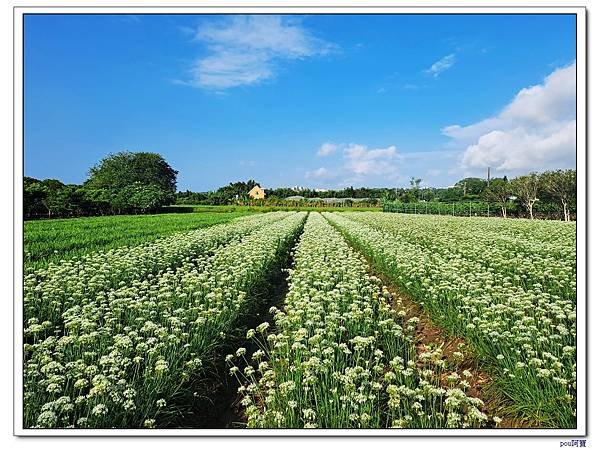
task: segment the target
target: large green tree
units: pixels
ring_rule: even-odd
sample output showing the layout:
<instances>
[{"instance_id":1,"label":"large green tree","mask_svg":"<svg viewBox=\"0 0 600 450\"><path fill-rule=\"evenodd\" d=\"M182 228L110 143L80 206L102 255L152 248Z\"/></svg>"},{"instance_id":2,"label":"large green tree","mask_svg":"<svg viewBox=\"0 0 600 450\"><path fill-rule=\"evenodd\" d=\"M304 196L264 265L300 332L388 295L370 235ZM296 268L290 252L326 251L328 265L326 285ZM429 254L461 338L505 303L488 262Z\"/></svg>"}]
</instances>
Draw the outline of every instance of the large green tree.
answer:
<instances>
[{"instance_id":1,"label":"large green tree","mask_svg":"<svg viewBox=\"0 0 600 450\"><path fill-rule=\"evenodd\" d=\"M510 200L511 194L512 196L511 186L506 177L504 178L495 178L490 181L490 185L484 191L484 196L488 201L497 203L500 205L503 217L506 218L507 216L507 207Z\"/></svg>"},{"instance_id":2,"label":"large green tree","mask_svg":"<svg viewBox=\"0 0 600 450\"><path fill-rule=\"evenodd\" d=\"M461 188L463 191L463 197L469 196L469 194L477 196L481 195L484 191L487 186L486 180L480 178L470 177L469 178L465 178L456 183L455 186Z\"/></svg>"},{"instance_id":3,"label":"large green tree","mask_svg":"<svg viewBox=\"0 0 600 450\"><path fill-rule=\"evenodd\" d=\"M535 203L539 201L538 195L539 185L539 175L534 172L527 175L521 176L511 180L510 184L513 192L519 198L520 202L524 205L528 212L531 219L533 219L533 208Z\"/></svg>"},{"instance_id":4,"label":"large green tree","mask_svg":"<svg viewBox=\"0 0 600 450\"><path fill-rule=\"evenodd\" d=\"M46 190L40 180L30 177L24 176L23 197L24 215L30 217L44 213L48 213L46 208L43 203L47 194Z\"/></svg>"},{"instance_id":5,"label":"large green tree","mask_svg":"<svg viewBox=\"0 0 600 450\"><path fill-rule=\"evenodd\" d=\"M49 218L58 215L64 215L69 212L69 199L70 191L61 181L53 179L39 180L25 176L24 181L24 214L30 216L43 213Z\"/></svg>"},{"instance_id":6,"label":"large green tree","mask_svg":"<svg viewBox=\"0 0 600 450\"><path fill-rule=\"evenodd\" d=\"M562 205L563 211L563 218L566 222L570 220L570 207L576 200L577 182L575 170L570 169L566 170L546 171L540 177L540 188L553 199Z\"/></svg>"},{"instance_id":7,"label":"large green tree","mask_svg":"<svg viewBox=\"0 0 600 450\"><path fill-rule=\"evenodd\" d=\"M86 187L97 189L106 189L118 191L138 183L144 186L153 186L168 194L175 195L177 171L172 168L160 154L147 152L133 152L125 151L105 157L100 163L90 169L89 178L85 183Z\"/></svg>"}]
</instances>

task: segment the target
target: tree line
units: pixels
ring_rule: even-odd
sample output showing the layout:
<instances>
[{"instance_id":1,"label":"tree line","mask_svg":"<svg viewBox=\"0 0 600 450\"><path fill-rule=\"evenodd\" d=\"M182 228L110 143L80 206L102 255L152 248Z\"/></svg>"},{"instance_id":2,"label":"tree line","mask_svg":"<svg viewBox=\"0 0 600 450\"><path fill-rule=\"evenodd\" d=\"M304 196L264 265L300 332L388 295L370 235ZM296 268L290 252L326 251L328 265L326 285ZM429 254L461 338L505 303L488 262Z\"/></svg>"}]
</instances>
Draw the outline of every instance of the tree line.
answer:
<instances>
[{"instance_id":1,"label":"tree line","mask_svg":"<svg viewBox=\"0 0 600 450\"><path fill-rule=\"evenodd\" d=\"M412 204L424 202L447 204L456 203L492 203L502 216L515 215L526 215L532 219L536 213L549 217L558 213L563 220L570 220L576 205L576 170L566 169L527 174L510 180L506 177L487 179L472 177L461 179L451 187L445 188L421 187L421 179L412 177L408 188L385 188L349 187L337 190L320 190L305 188L285 188L265 189L266 200L253 200L247 194L258 182L253 179L231 183L214 191L206 192L185 191L176 193L176 203L183 205L195 205L258 204L268 206L326 206L324 200L315 202L308 199L361 199L360 202L345 201L339 206L380 206L394 202L402 204ZM290 197L303 196L303 200L286 200Z\"/></svg>"},{"instance_id":2,"label":"tree line","mask_svg":"<svg viewBox=\"0 0 600 450\"><path fill-rule=\"evenodd\" d=\"M189 191L177 192L176 197L176 204L187 205L225 205L237 203L242 204L249 199L248 192L255 186L260 186L260 183L250 178L247 182L242 181L232 182L225 186L221 187L214 191L204 192L195 192Z\"/></svg>"},{"instance_id":3,"label":"tree line","mask_svg":"<svg viewBox=\"0 0 600 450\"><path fill-rule=\"evenodd\" d=\"M500 205L503 217L507 217L507 208L510 202L517 200L525 209L529 217L533 220L535 207L540 203L554 203L560 207L563 220L570 221L572 211L576 206L577 185L576 170L562 170L547 171L540 174L534 172L527 175L520 176L511 180L501 179L492 179L483 193L486 200L494 202Z\"/></svg>"},{"instance_id":4,"label":"tree line","mask_svg":"<svg viewBox=\"0 0 600 450\"><path fill-rule=\"evenodd\" d=\"M571 220L576 204L576 171L571 169L548 171L520 176L510 180L506 177L487 180L473 177L460 180L451 187L441 188L421 187L421 179L412 177L408 188L387 188L349 187L337 190L325 190L283 187L265 190L267 198L263 200L252 200L247 193L260 182L253 179L234 182L210 192L176 191L177 172L157 153L139 152L135 153L127 151L108 156L89 169L87 180L81 184L67 184L55 179L40 180L24 176L24 214L25 218L147 213L159 211L161 207L175 203L182 205L220 205L237 204L246 205L257 204L269 206L328 206L326 199L343 199L338 206L353 207L380 206L393 203L410 204L427 202L445 204L467 202L492 204L500 210L502 216L525 214L532 219L536 213L548 217L558 212L563 220ZM286 200L290 197L302 197L302 200ZM407 209L399 206L396 210Z\"/></svg>"},{"instance_id":5,"label":"tree line","mask_svg":"<svg viewBox=\"0 0 600 450\"><path fill-rule=\"evenodd\" d=\"M96 165L90 168L87 180L81 184L67 184L55 179L40 180L30 177L24 177L23 196L24 218L46 218L80 216L147 213L157 211L163 206L171 204L175 201L177 171L172 168L160 154L145 152L129 152L125 151L106 157Z\"/></svg>"},{"instance_id":6,"label":"tree line","mask_svg":"<svg viewBox=\"0 0 600 450\"><path fill-rule=\"evenodd\" d=\"M470 178L462 180L455 185L454 189L459 188L464 190L462 198L453 203L452 214L464 215L467 211L479 215L486 212L493 214L497 213L505 218L510 215L520 217L525 216L532 219L536 216L550 218L557 217L569 222L576 208L576 171L568 169L549 171L520 176L510 180L505 177L487 180ZM413 202L403 202L396 199L388 199L384 203L384 210L402 212L413 212L422 213L424 209ZM428 192L429 195L422 195L421 200L432 204L429 208L429 212L443 211L447 215L451 209L444 207L444 201ZM406 207L410 203L413 207Z\"/></svg>"}]
</instances>

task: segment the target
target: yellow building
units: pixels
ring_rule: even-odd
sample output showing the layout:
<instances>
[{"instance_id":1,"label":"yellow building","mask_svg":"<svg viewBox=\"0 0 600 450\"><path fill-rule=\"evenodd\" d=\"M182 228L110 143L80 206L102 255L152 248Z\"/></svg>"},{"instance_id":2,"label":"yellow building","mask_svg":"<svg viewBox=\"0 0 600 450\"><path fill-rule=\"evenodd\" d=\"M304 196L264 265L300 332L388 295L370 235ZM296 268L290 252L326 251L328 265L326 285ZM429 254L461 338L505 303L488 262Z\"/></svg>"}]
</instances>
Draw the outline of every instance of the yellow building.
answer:
<instances>
[{"instance_id":1,"label":"yellow building","mask_svg":"<svg viewBox=\"0 0 600 450\"><path fill-rule=\"evenodd\" d=\"M257 185L250 191L249 191L248 195L253 199L264 199L265 197L265 192L262 188Z\"/></svg>"}]
</instances>

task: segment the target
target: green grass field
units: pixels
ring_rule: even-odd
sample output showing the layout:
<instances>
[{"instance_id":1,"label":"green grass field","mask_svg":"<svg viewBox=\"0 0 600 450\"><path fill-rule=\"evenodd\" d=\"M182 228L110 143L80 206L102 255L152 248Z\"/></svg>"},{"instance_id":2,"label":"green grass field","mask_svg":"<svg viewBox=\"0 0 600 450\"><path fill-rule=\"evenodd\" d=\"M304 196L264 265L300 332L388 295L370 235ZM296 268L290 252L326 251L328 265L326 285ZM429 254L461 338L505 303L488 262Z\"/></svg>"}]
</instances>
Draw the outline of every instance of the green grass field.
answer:
<instances>
[{"instance_id":1,"label":"green grass field","mask_svg":"<svg viewBox=\"0 0 600 450\"><path fill-rule=\"evenodd\" d=\"M24 224L24 261L26 267L41 268L50 263L96 251L141 243L178 232L186 231L227 222L237 217L252 214L251 210L223 211L218 210L207 212L197 212L186 214L168 214L121 216L110 216L27 221Z\"/></svg>"}]
</instances>

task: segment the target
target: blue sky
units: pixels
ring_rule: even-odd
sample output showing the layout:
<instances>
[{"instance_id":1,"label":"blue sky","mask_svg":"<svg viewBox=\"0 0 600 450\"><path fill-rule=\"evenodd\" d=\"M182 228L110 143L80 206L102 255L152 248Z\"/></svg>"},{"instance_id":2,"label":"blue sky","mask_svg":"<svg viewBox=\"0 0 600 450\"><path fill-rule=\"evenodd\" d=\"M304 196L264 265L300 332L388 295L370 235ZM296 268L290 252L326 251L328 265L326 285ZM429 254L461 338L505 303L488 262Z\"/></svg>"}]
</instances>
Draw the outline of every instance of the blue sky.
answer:
<instances>
[{"instance_id":1,"label":"blue sky","mask_svg":"<svg viewBox=\"0 0 600 450\"><path fill-rule=\"evenodd\" d=\"M178 189L211 190L235 180L253 178L266 187L293 186L336 188L347 186L407 186L411 176L422 178L425 186L447 186L466 176L484 176L489 165L494 175L515 175L534 170L575 167L575 17L566 15L326 15L297 16L29 15L25 20L25 175L40 178L56 178L68 183L83 183L90 167L105 156L122 150L159 152L179 172Z\"/></svg>"}]
</instances>

